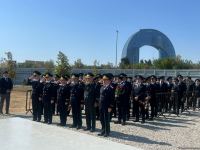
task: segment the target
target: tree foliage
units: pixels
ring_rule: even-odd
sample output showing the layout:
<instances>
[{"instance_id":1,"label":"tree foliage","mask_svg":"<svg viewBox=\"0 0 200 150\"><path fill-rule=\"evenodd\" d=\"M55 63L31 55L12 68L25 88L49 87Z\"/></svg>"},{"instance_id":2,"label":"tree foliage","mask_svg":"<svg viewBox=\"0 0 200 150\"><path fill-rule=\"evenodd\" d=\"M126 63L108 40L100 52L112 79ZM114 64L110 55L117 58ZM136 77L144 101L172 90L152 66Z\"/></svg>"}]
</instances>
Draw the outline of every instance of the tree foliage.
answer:
<instances>
[{"instance_id":1,"label":"tree foliage","mask_svg":"<svg viewBox=\"0 0 200 150\"><path fill-rule=\"evenodd\" d=\"M9 77L13 79L14 77L15 79L16 73L16 63L17 62L13 61L13 57L11 52L10 51L5 53L6 54L6 58L3 60L5 60L6 68L7 72L8 70L9 76Z\"/></svg>"},{"instance_id":2,"label":"tree foliage","mask_svg":"<svg viewBox=\"0 0 200 150\"><path fill-rule=\"evenodd\" d=\"M70 74L71 66L70 67L68 57L62 52L60 50L57 56L57 59L55 69L55 73L57 74L61 74L59 75L64 74Z\"/></svg>"},{"instance_id":3,"label":"tree foliage","mask_svg":"<svg viewBox=\"0 0 200 150\"><path fill-rule=\"evenodd\" d=\"M74 66L72 67L79 69L83 69L85 66L82 62L80 58L78 59L74 62Z\"/></svg>"}]
</instances>

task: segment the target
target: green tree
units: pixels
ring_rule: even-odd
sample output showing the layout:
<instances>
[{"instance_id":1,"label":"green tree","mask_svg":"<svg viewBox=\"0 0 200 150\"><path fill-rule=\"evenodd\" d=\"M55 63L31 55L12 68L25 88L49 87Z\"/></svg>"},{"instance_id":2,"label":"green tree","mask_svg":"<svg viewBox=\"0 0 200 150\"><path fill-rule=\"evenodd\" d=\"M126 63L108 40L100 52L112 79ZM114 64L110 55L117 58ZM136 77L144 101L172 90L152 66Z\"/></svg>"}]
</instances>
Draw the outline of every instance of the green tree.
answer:
<instances>
[{"instance_id":1,"label":"green tree","mask_svg":"<svg viewBox=\"0 0 200 150\"><path fill-rule=\"evenodd\" d=\"M129 58L122 58L120 64L119 63L119 68L123 69L127 69L131 68L132 65L130 63L128 59Z\"/></svg>"},{"instance_id":2,"label":"green tree","mask_svg":"<svg viewBox=\"0 0 200 150\"><path fill-rule=\"evenodd\" d=\"M11 52L9 51L10 52L5 52L6 56L5 61L6 67L9 74L10 78L13 78L11 79L15 78L16 74L16 61L13 61L13 57Z\"/></svg>"},{"instance_id":3,"label":"green tree","mask_svg":"<svg viewBox=\"0 0 200 150\"><path fill-rule=\"evenodd\" d=\"M57 59L55 69L55 73L57 74L61 74L59 75L64 74L70 74L71 67L70 67L68 58L65 54L60 51L59 52L57 56Z\"/></svg>"},{"instance_id":4,"label":"green tree","mask_svg":"<svg viewBox=\"0 0 200 150\"><path fill-rule=\"evenodd\" d=\"M45 61L44 64L44 69L45 67L47 71L48 70L50 72L52 72L53 71L55 67L54 62L53 60L48 60L50 61Z\"/></svg>"},{"instance_id":5,"label":"green tree","mask_svg":"<svg viewBox=\"0 0 200 150\"><path fill-rule=\"evenodd\" d=\"M74 62L74 68L76 68L80 69L84 68L85 65L83 64L80 58L78 59Z\"/></svg>"},{"instance_id":6,"label":"green tree","mask_svg":"<svg viewBox=\"0 0 200 150\"><path fill-rule=\"evenodd\" d=\"M98 74L98 69L99 63L96 59L93 64L92 71L93 69L93 74L96 75Z\"/></svg>"}]
</instances>

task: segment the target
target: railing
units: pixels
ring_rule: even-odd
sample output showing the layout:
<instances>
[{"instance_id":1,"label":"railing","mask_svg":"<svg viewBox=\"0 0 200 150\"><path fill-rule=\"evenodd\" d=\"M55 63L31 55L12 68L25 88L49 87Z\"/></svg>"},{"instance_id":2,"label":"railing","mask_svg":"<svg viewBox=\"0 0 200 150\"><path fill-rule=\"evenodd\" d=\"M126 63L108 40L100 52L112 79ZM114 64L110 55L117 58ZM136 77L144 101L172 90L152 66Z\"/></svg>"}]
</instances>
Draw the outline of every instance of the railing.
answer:
<instances>
[{"instance_id":1,"label":"railing","mask_svg":"<svg viewBox=\"0 0 200 150\"><path fill-rule=\"evenodd\" d=\"M30 111L32 114L32 100L31 96L32 94L32 90L27 90L26 93L26 106L25 107L26 113L27 115Z\"/></svg>"}]
</instances>

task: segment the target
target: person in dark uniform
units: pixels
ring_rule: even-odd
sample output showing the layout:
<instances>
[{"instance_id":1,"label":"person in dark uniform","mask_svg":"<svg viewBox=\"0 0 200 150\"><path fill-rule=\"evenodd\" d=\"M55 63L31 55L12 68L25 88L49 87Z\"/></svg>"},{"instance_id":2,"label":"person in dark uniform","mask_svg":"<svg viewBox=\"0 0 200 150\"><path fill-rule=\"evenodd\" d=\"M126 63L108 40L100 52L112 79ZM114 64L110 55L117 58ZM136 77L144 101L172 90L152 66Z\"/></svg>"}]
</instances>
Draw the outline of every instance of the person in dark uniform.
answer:
<instances>
[{"instance_id":1,"label":"person in dark uniform","mask_svg":"<svg viewBox=\"0 0 200 150\"><path fill-rule=\"evenodd\" d=\"M179 115L179 106L180 92L180 87L178 83L179 83L179 82L178 78L174 78L173 81L173 86L171 92L171 99L173 103L173 113L176 113L174 114Z\"/></svg>"},{"instance_id":2,"label":"person in dark uniform","mask_svg":"<svg viewBox=\"0 0 200 150\"><path fill-rule=\"evenodd\" d=\"M34 71L32 76L30 77L29 78L29 84L33 85L32 86L32 101L33 117L33 121L37 121L39 122L41 121L42 109L42 91L43 85L40 81L40 77L41 73L38 71Z\"/></svg>"},{"instance_id":3,"label":"person in dark uniform","mask_svg":"<svg viewBox=\"0 0 200 150\"><path fill-rule=\"evenodd\" d=\"M193 86L193 90L192 97L193 95L192 99L192 103L193 111L195 111L197 102L197 98L200 98L200 79L196 79L195 81L195 85Z\"/></svg>"},{"instance_id":4,"label":"person in dark uniform","mask_svg":"<svg viewBox=\"0 0 200 150\"><path fill-rule=\"evenodd\" d=\"M45 75L45 81L43 89L43 96L44 112L44 122L50 124L52 124L52 105L50 105L54 103L54 100L52 98L53 89L53 85L51 81L52 79L52 74L48 72Z\"/></svg>"},{"instance_id":5,"label":"person in dark uniform","mask_svg":"<svg viewBox=\"0 0 200 150\"><path fill-rule=\"evenodd\" d=\"M110 74L105 74L102 79L103 81L103 85L100 90L100 94L99 107L100 116L100 120L102 128L101 134L100 132L98 135L98 136L102 136L106 137L109 136L110 132L110 114L112 110L114 99L114 89L111 85L111 81L112 77Z\"/></svg>"},{"instance_id":6,"label":"person in dark uniform","mask_svg":"<svg viewBox=\"0 0 200 150\"><path fill-rule=\"evenodd\" d=\"M129 108L129 96L130 96L128 92L129 92L128 86L126 82L126 81L123 80L124 76L125 78L124 74L120 74L118 78L118 84L115 91L115 97L117 98L118 110L118 121L114 123L119 124L125 125L127 118L127 111Z\"/></svg>"},{"instance_id":7,"label":"person in dark uniform","mask_svg":"<svg viewBox=\"0 0 200 150\"><path fill-rule=\"evenodd\" d=\"M136 84L134 85L132 95L133 93L132 97L133 95L133 103L135 104L133 104L135 112L136 118L134 122L139 122L139 118L140 114L142 115L142 119L141 123L145 123L145 102L146 92L146 88L144 84L143 85L143 80L144 78L140 75L135 76L136 78Z\"/></svg>"},{"instance_id":8,"label":"person in dark uniform","mask_svg":"<svg viewBox=\"0 0 200 150\"><path fill-rule=\"evenodd\" d=\"M71 127L71 128L75 128L80 129L82 128L82 108L84 101L84 90L80 84L79 83L78 74L73 74L71 77L71 81L70 90L71 88L70 97L70 102L72 110L73 123Z\"/></svg>"},{"instance_id":9,"label":"person in dark uniform","mask_svg":"<svg viewBox=\"0 0 200 150\"><path fill-rule=\"evenodd\" d=\"M187 89L186 87L186 93L185 97L187 102L187 108L188 110L191 105L192 107L192 98L193 96L192 95L195 83L191 78L192 77L188 76L187 77L185 81Z\"/></svg>"},{"instance_id":10,"label":"person in dark uniform","mask_svg":"<svg viewBox=\"0 0 200 150\"><path fill-rule=\"evenodd\" d=\"M167 109L168 99L169 99L166 94L168 91L168 86L166 82L165 83L165 78L166 77L163 76L159 77L159 81L158 86L159 84L159 89L158 91L160 95L158 99L157 100L158 106L158 110L161 114L167 111Z\"/></svg>"},{"instance_id":11,"label":"person in dark uniform","mask_svg":"<svg viewBox=\"0 0 200 150\"><path fill-rule=\"evenodd\" d=\"M62 75L60 79L60 83L58 88L57 97L57 106L59 110L60 120L60 124L58 125L65 126L66 126L67 116L67 112L70 100L70 87L67 83L67 81L69 78L70 77L66 75Z\"/></svg>"},{"instance_id":12,"label":"person in dark uniform","mask_svg":"<svg viewBox=\"0 0 200 150\"><path fill-rule=\"evenodd\" d=\"M169 95L168 102L168 112L171 112L173 104L173 102L171 98L171 92L173 85L173 79L170 75L167 79L168 91Z\"/></svg>"},{"instance_id":13,"label":"person in dark uniform","mask_svg":"<svg viewBox=\"0 0 200 150\"><path fill-rule=\"evenodd\" d=\"M97 104L96 99L96 92L95 85L93 81L93 79L94 75L92 73L88 73L85 77L85 80L84 95L85 113L86 115L86 126L87 126L85 130L91 130L89 131L94 132L96 128L96 108Z\"/></svg>"},{"instance_id":14,"label":"person in dark uniform","mask_svg":"<svg viewBox=\"0 0 200 150\"><path fill-rule=\"evenodd\" d=\"M153 75L151 76L150 77L150 83L147 87L147 93L149 94L147 94L149 97L150 98L149 101L151 108L151 114L149 120L153 120L155 116L156 117L157 117L157 113L158 109L157 111L158 108L156 98L156 94L159 88L157 83L156 82L157 77Z\"/></svg>"},{"instance_id":15,"label":"person in dark uniform","mask_svg":"<svg viewBox=\"0 0 200 150\"><path fill-rule=\"evenodd\" d=\"M13 88L13 83L11 79L10 77L9 79L9 76L8 71L4 71L6 72L3 72L3 76L0 80L0 114L3 114L3 107L5 99L6 101L6 114L9 114L10 98L11 91Z\"/></svg>"},{"instance_id":16,"label":"person in dark uniform","mask_svg":"<svg viewBox=\"0 0 200 150\"><path fill-rule=\"evenodd\" d=\"M186 92L187 86L186 88L186 84L187 83L183 82L183 76L182 75L178 75L177 77L179 81L179 83L178 83L180 91L179 90L180 94L179 92L179 99L178 104L179 110L181 107L181 112L185 111L184 110L185 97L184 99L184 97Z\"/></svg>"},{"instance_id":17,"label":"person in dark uniform","mask_svg":"<svg viewBox=\"0 0 200 150\"><path fill-rule=\"evenodd\" d=\"M95 78L94 79L95 84L96 98L97 103L96 112L96 120L99 120L100 116L99 111L99 102L98 104L100 97L100 91L102 84L102 75L101 74L97 74Z\"/></svg>"},{"instance_id":18,"label":"person in dark uniform","mask_svg":"<svg viewBox=\"0 0 200 150\"><path fill-rule=\"evenodd\" d=\"M55 103L50 104L52 105L52 112L54 116L56 112L56 116L57 115L59 114L59 110L57 106L57 91L59 87L59 83L60 75L56 74L55 75L55 76L52 82L53 86L53 89L52 98L54 102Z\"/></svg>"}]
</instances>

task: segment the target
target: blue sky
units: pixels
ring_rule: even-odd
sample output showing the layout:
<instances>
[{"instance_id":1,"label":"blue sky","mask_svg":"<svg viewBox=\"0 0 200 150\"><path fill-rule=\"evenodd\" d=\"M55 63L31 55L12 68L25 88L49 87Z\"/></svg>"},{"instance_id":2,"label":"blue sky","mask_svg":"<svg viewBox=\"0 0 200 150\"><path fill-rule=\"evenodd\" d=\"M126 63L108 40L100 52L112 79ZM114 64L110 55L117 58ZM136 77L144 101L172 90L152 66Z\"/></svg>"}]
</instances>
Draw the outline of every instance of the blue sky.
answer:
<instances>
[{"instance_id":1,"label":"blue sky","mask_svg":"<svg viewBox=\"0 0 200 150\"><path fill-rule=\"evenodd\" d=\"M195 62L199 61L200 55L200 0L0 0L0 57L4 57L5 51L11 51L15 60L22 62L25 60L57 60L58 51L64 52L68 57L71 64L77 59L81 58L82 62L86 64L93 64L94 60L98 60L100 64L110 62L115 63L115 48L116 30L119 30L118 51L118 61L120 60L123 47L127 39L133 34L141 29L151 28L159 30L168 36L175 48L177 54L181 55L185 59L189 59ZM140 49L140 59L158 58L158 51L150 46L145 46Z\"/></svg>"}]
</instances>

